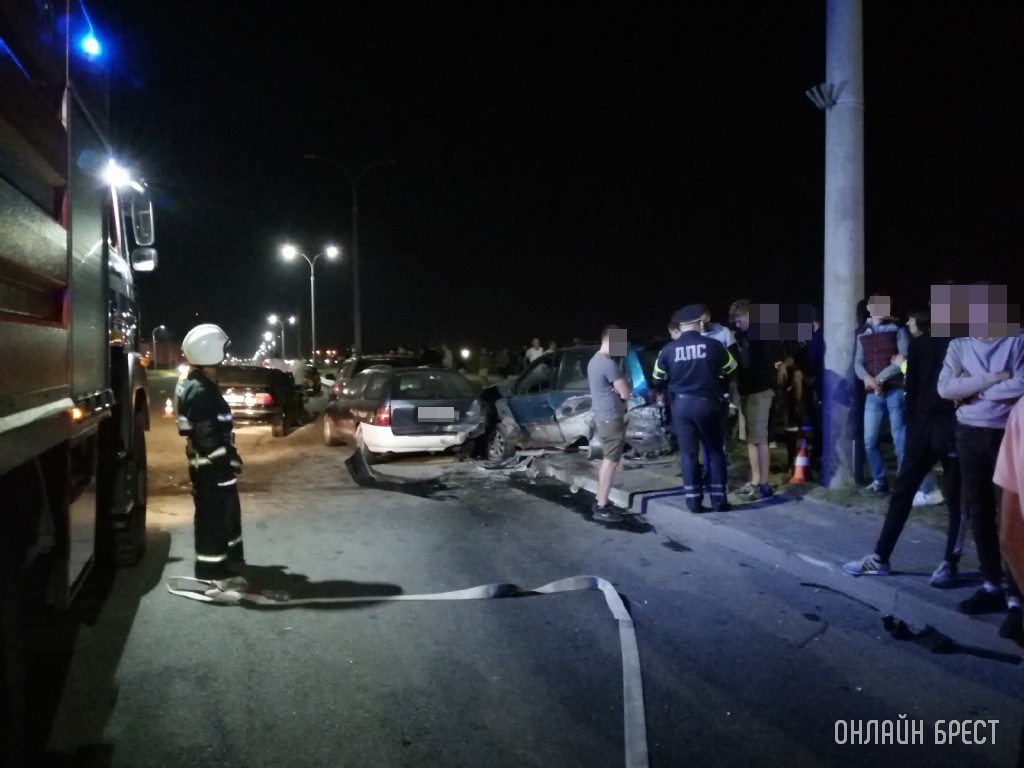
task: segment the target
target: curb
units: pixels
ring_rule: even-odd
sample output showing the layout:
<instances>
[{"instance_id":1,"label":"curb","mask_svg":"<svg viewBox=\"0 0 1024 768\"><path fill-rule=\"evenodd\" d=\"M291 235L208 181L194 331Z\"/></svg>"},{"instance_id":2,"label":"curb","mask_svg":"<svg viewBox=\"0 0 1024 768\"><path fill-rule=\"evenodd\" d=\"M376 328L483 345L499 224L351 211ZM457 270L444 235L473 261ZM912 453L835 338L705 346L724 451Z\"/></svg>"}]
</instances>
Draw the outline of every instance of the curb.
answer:
<instances>
[{"instance_id":1,"label":"curb","mask_svg":"<svg viewBox=\"0 0 1024 768\"><path fill-rule=\"evenodd\" d=\"M644 491L629 491L614 486L609 493L609 499L616 507L640 514L646 514L650 503L655 499L682 495L682 485L674 485L663 488ZM554 465L542 458L538 458L533 465L541 475L553 478L569 486L575 486L593 493L597 492L597 481L587 473L581 473Z\"/></svg>"},{"instance_id":2,"label":"curb","mask_svg":"<svg viewBox=\"0 0 1024 768\"><path fill-rule=\"evenodd\" d=\"M877 610L881 617L891 615L918 629L931 626L952 637L959 645L991 649L1024 659L1024 651L1015 642L998 637L998 625L962 614L953 606L936 605L893 583L885 583L886 577L853 577L842 571L841 564L828 562L766 541L738 530L721 521L688 512L667 502L667 498L681 495L681 488L631 493L620 488L613 488L609 499L621 508L656 517L658 528L671 530L682 538L702 541L734 551L762 562L810 584L837 592ZM541 461L537 465L541 474L595 493L598 483L591 477Z\"/></svg>"}]
</instances>

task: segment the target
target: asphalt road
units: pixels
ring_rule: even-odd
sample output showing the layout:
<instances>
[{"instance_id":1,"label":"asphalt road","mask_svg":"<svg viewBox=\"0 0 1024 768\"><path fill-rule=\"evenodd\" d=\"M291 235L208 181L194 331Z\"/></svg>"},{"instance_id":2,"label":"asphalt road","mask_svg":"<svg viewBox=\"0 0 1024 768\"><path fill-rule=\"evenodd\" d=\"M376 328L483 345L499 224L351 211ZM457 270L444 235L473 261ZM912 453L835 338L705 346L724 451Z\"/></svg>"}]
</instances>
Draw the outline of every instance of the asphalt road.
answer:
<instances>
[{"instance_id":1,"label":"asphalt road","mask_svg":"<svg viewBox=\"0 0 1024 768\"><path fill-rule=\"evenodd\" d=\"M238 444L247 467L241 481L249 581L301 597L431 593L504 581L529 588L581 573L606 577L627 599L637 626L652 766L1003 766L1016 764L1021 730L1021 667L968 654L944 655L889 637L877 612L844 596L798 581L710 544L672 540L652 529L610 529L585 519L586 498L543 480L511 479L464 463L390 464L380 469L408 475L448 473L441 487L412 493L359 488L343 466L350 450L323 447L317 422L275 441L260 429L244 430ZM34 664L47 671L41 680L36 723L49 732L46 764L58 766L239 766L489 766L623 766L622 677L617 626L598 592L464 602L395 602L265 610L200 604L167 593L166 578L191 573L191 501L180 482L181 445L171 423L155 417L151 441L150 551L143 563L108 580L96 577L71 616L40 626ZM897 720L901 714L925 723L923 746L840 746L835 743L836 720ZM935 721L998 719L994 746L934 745Z\"/></svg>"}]
</instances>

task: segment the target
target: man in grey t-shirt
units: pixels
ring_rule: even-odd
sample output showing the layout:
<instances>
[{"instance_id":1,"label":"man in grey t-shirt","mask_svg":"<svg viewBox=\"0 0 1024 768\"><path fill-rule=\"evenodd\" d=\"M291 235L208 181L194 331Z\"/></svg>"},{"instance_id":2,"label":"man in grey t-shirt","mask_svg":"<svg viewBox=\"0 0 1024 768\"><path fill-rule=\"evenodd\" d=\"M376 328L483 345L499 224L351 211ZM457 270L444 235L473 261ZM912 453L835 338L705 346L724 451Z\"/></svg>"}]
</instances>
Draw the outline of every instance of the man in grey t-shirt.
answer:
<instances>
[{"instance_id":1,"label":"man in grey t-shirt","mask_svg":"<svg viewBox=\"0 0 1024 768\"><path fill-rule=\"evenodd\" d=\"M597 433L601 441L603 457L599 470L598 488L593 515L594 519L601 522L621 522L624 517L608 507L608 499L615 473L623 454L625 442L625 403L631 395L631 388L622 370L613 358L625 356L626 331L611 324L603 330L601 348L588 363L588 373L592 402L592 413Z\"/></svg>"}]
</instances>

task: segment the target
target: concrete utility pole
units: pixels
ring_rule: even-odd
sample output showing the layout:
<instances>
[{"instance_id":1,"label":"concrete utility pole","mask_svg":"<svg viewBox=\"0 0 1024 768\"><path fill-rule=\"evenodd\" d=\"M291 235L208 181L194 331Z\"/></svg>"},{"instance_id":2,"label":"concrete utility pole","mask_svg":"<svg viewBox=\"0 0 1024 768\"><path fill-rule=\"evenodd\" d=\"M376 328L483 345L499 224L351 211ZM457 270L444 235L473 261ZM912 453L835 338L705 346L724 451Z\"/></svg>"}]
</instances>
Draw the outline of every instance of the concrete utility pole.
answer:
<instances>
[{"instance_id":1,"label":"concrete utility pole","mask_svg":"<svg viewBox=\"0 0 1024 768\"><path fill-rule=\"evenodd\" d=\"M826 82L808 91L807 95L826 115L825 208L824 243L824 304L822 312L826 350L823 414L823 483L831 488L847 486L854 481L856 396L859 385L853 370L857 304L864 294L864 126L862 0L827 0L826 25Z\"/></svg>"}]
</instances>

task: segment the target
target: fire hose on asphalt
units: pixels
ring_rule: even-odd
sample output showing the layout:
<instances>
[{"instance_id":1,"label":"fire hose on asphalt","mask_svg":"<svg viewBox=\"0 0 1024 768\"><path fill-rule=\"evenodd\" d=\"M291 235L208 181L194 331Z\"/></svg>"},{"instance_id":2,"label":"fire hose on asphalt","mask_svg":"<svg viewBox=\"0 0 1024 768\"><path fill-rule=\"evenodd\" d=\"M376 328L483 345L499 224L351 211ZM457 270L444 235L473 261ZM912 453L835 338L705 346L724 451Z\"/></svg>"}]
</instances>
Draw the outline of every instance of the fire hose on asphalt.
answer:
<instances>
[{"instance_id":1,"label":"fire hose on asphalt","mask_svg":"<svg viewBox=\"0 0 1024 768\"><path fill-rule=\"evenodd\" d=\"M281 607L320 604L396 601L438 601L487 599L599 589L604 595L606 603L618 623L622 658L623 678L625 768L647 768L649 764L640 662L634 624L621 597L610 582L598 576L576 576L549 583L531 590L522 590L511 584L488 584L455 591L428 594L337 597L292 598L287 593L260 589L248 583L244 578L236 577L221 581L212 581L183 577L170 578L167 588L172 594L203 602L225 605L238 605L246 601L256 605Z\"/></svg>"}]
</instances>

